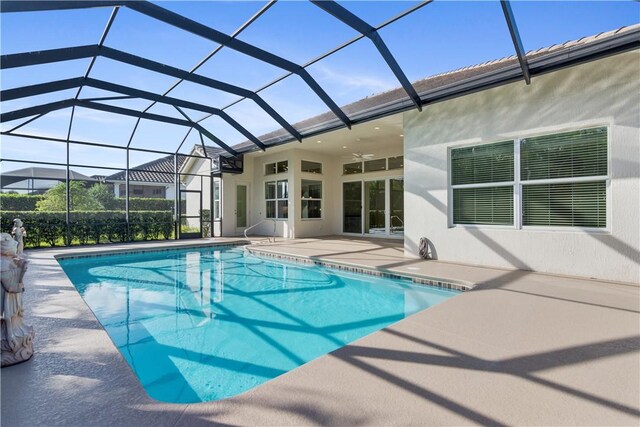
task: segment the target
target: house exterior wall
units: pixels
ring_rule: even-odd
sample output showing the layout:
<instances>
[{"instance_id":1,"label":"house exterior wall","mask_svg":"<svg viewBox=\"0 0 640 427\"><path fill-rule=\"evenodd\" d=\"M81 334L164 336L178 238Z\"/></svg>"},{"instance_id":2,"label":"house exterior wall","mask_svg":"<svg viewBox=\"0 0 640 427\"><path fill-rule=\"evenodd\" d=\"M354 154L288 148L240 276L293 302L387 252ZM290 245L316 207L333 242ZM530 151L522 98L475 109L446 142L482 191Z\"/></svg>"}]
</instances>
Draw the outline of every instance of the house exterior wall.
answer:
<instances>
[{"instance_id":1,"label":"house exterior wall","mask_svg":"<svg viewBox=\"0 0 640 427\"><path fill-rule=\"evenodd\" d=\"M171 184L146 183L138 181L131 181L130 186L130 197L155 198L161 198L171 200L175 199L175 186ZM121 183L117 182L112 183L115 197L119 197L121 198L126 197L126 183Z\"/></svg>"},{"instance_id":2,"label":"house exterior wall","mask_svg":"<svg viewBox=\"0 0 640 427\"><path fill-rule=\"evenodd\" d=\"M383 179L387 177L402 177L403 170L385 171L342 176L342 164L351 162L349 155L329 155L307 150L295 144L288 144L263 152L245 154L244 174L235 175L225 174L223 178L223 208L222 235L227 236L242 235L242 230L235 227L236 186L241 183L249 186L250 200L249 207L250 211L248 227L266 219L265 182L288 179L289 191L288 219L276 219L276 236L283 238L300 238L342 234L342 183L348 181ZM301 218L302 206L301 183L302 179L322 181L322 217L318 219L305 219ZM288 160L288 171L284 173L265 175L265 164ZM271 235L273 231L273 222L266 221L251 231L249 235ZM322 174L302 172L301 164L303 160L322 164ZM373 151L377 158L382 158L403 155L398 148Z\"/></svg>"},{"instance_id":3,"label":"house exterior wall","mask_svg":"<svg viewBox=\"0 0 640 427\"><path fill-rule=\"evenodd\" d=\"M385 180L387 178L402 178L404 175L404 169L389 170L348 175L343 175L342 170L343 164L352 162L348 159L340 158L335 159L337 167L336 173L337 178L337 185L331 189L336 194L332 197L335 202L333 214L336 219L334 234L343 234L343 185L345 182ZM379 159L404 155L400 149L396 148L387 148L389 149L371 150L366 151L375 154L375 159ZM366 209L361 215L367 215ZM390 206L386 206L386 210L390 210ZM384 237L378 235L374 237ZM362 203L364 206L364 199Z\"/></svg>"},{"instance_id":4,"label":"house exterior wall","mask_svg":"<svg viewBox=\"0 0 640 427\"><path fill-rule=\"evenodd\" d=\"M164 198L168 200L175 200L176 196L175 185L172 185L172 184L165 187L165 191Z\"/></svg>"},{"instance_id":5,"label":"house exterior wall","mask_svg":"<svg viewBox=\"0 0 640 427\"><path fill-rule=\"evenodd\" d=\"M291 194L290 203L294 207L293 227L295 236L299 238L308 237L314 237L335 234L339 233L338 228L339 222L335 212L340 204L340 194L336 191L340 169L339 160L333 157L302 149L296 149L292 151L293 165L292 163L295 182L296 192ZM301 183L303 179L307 180L322 181L321 219L301 219L302 206ZM301 166L302 160L322 163L322 174L302 172Z\"/></svg>"},{"instance_id":6,"label":"house exterior wall","mask_svg":"<svg viewBox=\"0 0 640 427\"><path fill-rule=\"evenodd\" d=\"M240 174L223 174L222 181L222 211L221 236L242 236L242 229L236 226L236 209L237 185L242 184L248 186L248 203L247 226L257 223L253 219L254 207L252 199L255 190L255 186L253 182L253 160L250 155L245 155L244 160L244 173Z\"/></svg>"},{"instance_id":7,"label":"house exterior wall","mask_svg":"<svg viewBox=\"0 0 640 427\"><path fill-rule=\"evenodd\" d=\"M640 282L639 250L640 246L640 179L640 52L636 50L535 77L529 85L519 82L431 105L422 112L408 111L404 116L405 192L405 254L416 257L420 236L431 239L439 260L632 282ZM451 147L492 142L601 125L609 126L609 174L607 231L588 231L573 229L516 229L512 227L454 227L450 225L449 151Z\"/></svg>"}]
</instances>

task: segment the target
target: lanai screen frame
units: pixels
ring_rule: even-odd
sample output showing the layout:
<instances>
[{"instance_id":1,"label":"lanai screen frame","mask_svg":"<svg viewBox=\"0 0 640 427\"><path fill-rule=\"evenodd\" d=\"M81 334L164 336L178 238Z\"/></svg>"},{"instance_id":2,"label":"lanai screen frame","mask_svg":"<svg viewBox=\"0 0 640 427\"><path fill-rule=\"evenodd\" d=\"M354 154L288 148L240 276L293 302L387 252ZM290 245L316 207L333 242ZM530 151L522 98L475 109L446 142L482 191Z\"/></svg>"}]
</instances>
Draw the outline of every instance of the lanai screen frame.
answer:
<instances>
[{"instance_id":1,"label":"lanai screen frame","mask_svg":"<svg viewBox=\"0 0 640 427\"><path fill-rule=\"evenodd\" d=\"M204 136L227 152L232 159L242 159L242 154L305 138L411 109L422 110L424 105L438 100L420 96L382 39L378 31L429 4L434 0L423 1L375 27L334 1L310 1L315 5L360 34L305 64L297 64L236 38L278 1L270 0L232 34L228 35L145 0L91 0L25 1L5 0L0 3L0 13L11 13L104 7L113 8L98 44L42 51L1 55L0 68L4 69L84 58L92 58L84 76L74 78L3 90L0 95L3 100L18 99L68 89L77 89L75 98L3 113L0 122L12 121L21 118L30 118L9 130L0 133L3 135L67 143L67 164L50 163L66 167L68 184L70 167L85 167L89 165L74 165L69 162L69 144L126 149L126 217L129 224L129 191L130 151L135 151L174 156L174 182L179 190L178 153L193 130L199 134L203 156L211 161L213 157L207 153ZM406 93L408 102L399 102L397 106L383 111L377 110L357 119L349 118L305 69L366 37L370 39ZM123 6L164 23L218 43L217 47L189 71L184 70L104 46L106 38L119 11ZM340 122L320 127L304 134L299 132L260 97L260 92L296 73L337 117ZM282 76L253 91L196 74L198 69L224 47L230 48L287 71ZM137 120L126 147L71 139L71 131L76 107L90 108L121 115L136 117ZM520 70L463 90L469 92L521 79L530 84L532 75L551 71L560 67L629 49L630 44L601 47L577 58L564 58L532 68L528 62L509 0L499 0ZM89 77L96 59L101 56L179 79L161 95ZM252 100L287 131L288 136L267 145L224 111L246 99ZM188 131L174 152L130 147L141 119L170 123L186 127ZM222 108L216 108L169 96L170 92L184 81L189 81L241 96L237 100ZM15 131L52 111L71 107L71 113L66 139L21 134ZM253 145L236 149L225 143L204 127L201 122L216 114L248 139ZM134 98L145 99L153 102L141 111L102 104L95 101ZM110 98L79 99L83 87L92 87L123 94ZM147 112L157 103L163 103L175 108L184 119L178 119ZM194 121L185 113L184 108L205 112L207 116ZM48 163L18 159L0 158L0 162L4 161L40 164ZM67 226L69 223L69 185L67 185ZM638 47L637 33L632 45ZM442 94L442 99L456 94ZM174 214L178 212L177 199Z\"/></svg>"}]
</instances>

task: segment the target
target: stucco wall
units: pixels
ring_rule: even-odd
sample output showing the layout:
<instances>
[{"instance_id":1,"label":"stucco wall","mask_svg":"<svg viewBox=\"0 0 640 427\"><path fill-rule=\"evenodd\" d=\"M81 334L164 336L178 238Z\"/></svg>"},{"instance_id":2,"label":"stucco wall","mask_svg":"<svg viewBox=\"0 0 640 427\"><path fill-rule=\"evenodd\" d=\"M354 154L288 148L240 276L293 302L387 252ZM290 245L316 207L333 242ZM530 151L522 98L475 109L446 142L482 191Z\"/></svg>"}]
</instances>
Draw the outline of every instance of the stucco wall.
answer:
<instances>
[{"instance_id":1,"label":"stucco wall","mask_svg":"<svg viewBox=\"0 0 640 427\"><path fill-rule=\"evenodd\" d=\"M238 184L248 185L248 214L247 221L249 225L256 223L252 221L254 212L252 204L252 198L255 193L254 185L252 185L253 175L253 159L249 156L245 156L244 161L244 173L239 175L227 174L223 174L222 183L222 217L221 230L223 236L238 236L242 235L242 228L238 228L236 222L236 189Z\"/></svg>"},{"instance_id":2,"label":"stucco wall","mask_svg":"<svg viewBox=\"0 0 640 427\"><path fill-rule=\"evenodd\" d=\"M338 155L328 155L304 149L294 144L289 144L284 146L271 149L265 153L259 152L246 155L244 160L251 162L245 165L245 171L242 175L224 177L225 187L224 201L226 214L235 219L233 210L229 210L229 206L235 206L235 186L238 181L248 182L251 188L251 209L250 224L256 224L265 218L264 186L266 181L271 181L285 179L289 180L289 218L285 220L277 220L277 236L287 238L300 238L342 234L342 183L348 181L383 179L387 177L403 176L402 170L375 172L357 175L342 176L342 164L350 162L350 156ZM301 219L301 193L300 186L303 179L323 181L322 219ZM266 176L264 172L265 164L284 160L289 161L289 172ZM302 173L301 168L302 160L318 162L323 166L323 174ZM403 154L396 148L390 149L372 150L379 159ZM272 234L273 223L267 222L253 230L257 234ZM227 220L223 220L223 235L233 235L237 230L232 229Z\"/></svg>"},{"instance_id":3,"label":"stucco wall","mask_svg":"<svg viewBox=\"0 0 640 427\"><path fill-rule=\"evenodd\" d=\"M332 199L327 198L327 190L334 185L335 175L335 166L333 161L328 157L304 150L297 149L293 143L288 145L270 150L265 153L260 152L246 155L244 159L250 161L250 166L245 164L245 173L228 179L225 175L225 189L230 184L230 180L248 182L252 190L250 200L251 209L250 224L256 224L266 218L264 192L265 182L288 179L289 195L288 219L276 219L276 236L285 238L304 237L333 234L335 220L330 211L330 206L334 203ZM301 220L300 179L309 179L322 180L324 192L323 201L323 218L315 220ZM323 164L323 175L301 173L301 160L319 162ZM288 172L271 175L265 175L265 164L288 160ZM258 234L271 235L273 231L273 224L269 221L253 229L252 233ZM235 183L232 197L225 196L225 204L235 204Z\"/></svg>"},{"instance_id":4,"label":"stucco wall","mask_svg":"<svg viewBox=\"0 0 640 427\"><path fill-rule=\"evenodd\" d=\"M640 52L633 51L536 77L529 86L520 82L428 106L421 112L407 112L404 117L405 153L405 251L407 255L415 255L420 237L426 236L433 242L438 259L449 261L633 282L640 282L639 250L640 244L640 183ZM449 227L448 148L462 144L491 142L595 125L608 125L610 130L609 167L610 183L608 197L608 230L603 232L589 232L577 230L542 230L481 227Z\"/></svg>"}]
</instances>

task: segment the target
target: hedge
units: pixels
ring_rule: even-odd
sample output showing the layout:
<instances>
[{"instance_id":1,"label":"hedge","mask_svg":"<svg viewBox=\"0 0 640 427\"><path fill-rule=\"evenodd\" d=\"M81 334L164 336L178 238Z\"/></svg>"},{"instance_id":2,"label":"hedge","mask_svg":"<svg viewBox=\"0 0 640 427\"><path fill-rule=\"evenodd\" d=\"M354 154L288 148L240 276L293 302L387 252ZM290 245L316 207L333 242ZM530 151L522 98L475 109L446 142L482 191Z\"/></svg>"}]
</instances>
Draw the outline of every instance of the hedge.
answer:
<instances>
[{"instance_id":1,"label":"hedge","mask_svg":"<svg viewBox=\"0 0 640 427\"><path fill-rule=\"evenodd\" d=\"M124 211L103 211L95 212L75 211L70 213L70 240L67 241L66 212L14 211L7 211L3 210L0 214L0 227L3 232L10 232L13 226L13 218L20 218L23 222L27 232L25 247L58 246L66 245L147 240L170 239L174 231L174 222L172 212L160 211L130 211L129 233L127 233L126 215Z\"/></svg>"},{"instance_id":2,"label":"hedge","mask_svg":"<svg viewBox=\"0 0 640 427\"><path fill-rule=\"evenodd\" d=\"M0 193L0 209L3 211L36 211L36 203L44 197L41 195L28 195L22 194Z\"/></svg>"},{"instance_id":3,"label":"hedge","mask_svg":"<svg viewBox=\"0 0 640 427\"><path fill-rule=\"evenodd\" d=\"M129 202L129 207L130 213L133 211L169 211L173 212L174 206L174 201L166 199L158 198L134 198L130 197ZM119 199L120 205L120 209L123 210L125 209L125 201L124 197Z\"/></svg>"},{"instance_id":4,"label":"hedge","mask_svg":"<svg viewBox=\"0 0 640 427\"><path fill-rule=\"evenodd\" d=\"M36 203L43 198L43 195L30 195L22 194L0 193L0 209L3 211L15 211L20 212L36 210ZM175 201L161 198L138 198L130 197L129 202L130 213L133 211L173 211ZM125 210L126 199L125 198L117 198L119 210Z\"/></svg>"}]
</instances>

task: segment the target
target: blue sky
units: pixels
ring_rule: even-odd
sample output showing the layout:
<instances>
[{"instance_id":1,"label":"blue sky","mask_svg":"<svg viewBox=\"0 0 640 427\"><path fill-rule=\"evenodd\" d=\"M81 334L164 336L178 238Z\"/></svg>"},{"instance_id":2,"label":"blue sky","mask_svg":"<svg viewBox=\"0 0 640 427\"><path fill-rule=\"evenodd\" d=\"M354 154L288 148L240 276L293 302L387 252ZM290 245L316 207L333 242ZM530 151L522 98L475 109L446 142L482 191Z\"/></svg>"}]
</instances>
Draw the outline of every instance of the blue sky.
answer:
<instances>
[{"instance_id":1,"label":"blue sky","mask_svg":"<svg viewBox=\"0 0 640 427\"><path fill-rule=\"evenodd\" d=\"M514 54L499 2L436 1L381 30L381 35L411 81L430 75ZM637 2L595 1L545 2L512 1L512 5L525 48L531 50L640 22L640 6ZM355 36L354 31L308 2L280 0L238 37L243 40L297 63L303 64ZM97 43L111 12L110 7L81 10L6 14L1 15L1 51L5 54ZM125 8L120 10L106 41L107 46L189 70L215 48L216 44L154 20ZM364 39L333 55L308 67L308 71L337 103L341 105L400 86L369 40ZM255 91L285 73L281 70L224 47L197 73ZM156 2L162 6L230 35L266 2L247 1ZM290 76L259 94L292 124L326 111L326 107L298 76ZM135 123L133 118L77 108L71 138L123 146L127 144ZM90 76L162 94L176 79L99 57ZM83 76L89 63L89 59L2 71L1 89L17 87L58 79ZM174 151L187 132L186 128L142 120L131 146L135 147ZM3 137L1 157L46 161L65 161L60 144L27 140ZM404 1L347 1L339 3L372 25L376 26L417 3ZM253 102L245 100L225 110L257 136L280 127ZM185 82L172 92L173 96L221 108L236 100L237 96ZM61 110L47 115L20 129L26 133L66 138L70 110ZM81 147L72 152L72 162L123 168L123 156L116 150ZM1 103L2 112L74 97L76 91L72 90L26 99ZM228 144L243 142L245 138L219 118L213 117L201 123ZM139 110L149 107L147 100L110 101L109 103ZM174 109L157 104L149 112L182 118ZM80 98L113 95L102 91L84 88ZM182 151L186 152L200 139L192 132ZM131 163L148 161L152 156L136 152ZM201 119L204 113L187 111L193 119ZM19 123L7 123L1 129L9 129Z\"/></svg>"}]
</instances>

